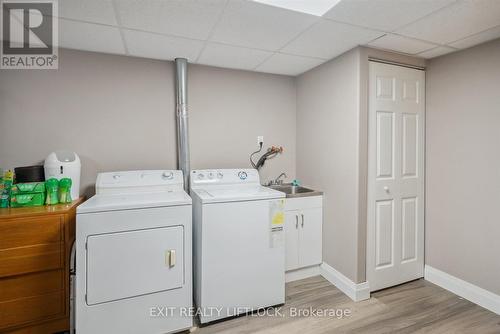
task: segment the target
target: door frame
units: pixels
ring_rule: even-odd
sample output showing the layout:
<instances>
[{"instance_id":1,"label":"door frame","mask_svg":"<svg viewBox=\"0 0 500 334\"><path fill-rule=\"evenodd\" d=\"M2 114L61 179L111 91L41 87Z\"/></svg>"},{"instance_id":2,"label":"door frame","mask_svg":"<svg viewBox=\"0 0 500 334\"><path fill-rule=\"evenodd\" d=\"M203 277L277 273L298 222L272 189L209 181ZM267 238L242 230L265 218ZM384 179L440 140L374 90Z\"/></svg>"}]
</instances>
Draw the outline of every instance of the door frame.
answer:
<instances>
[{"instance_id":1,"label":"door frame","mask_svg":"<svg viewBox=\"0 0 500 334\"><path fill-rule=\"evenodd\" d=\"M367 148L366 193L366 198L367 202L366 209L366 243L365 254L366 258L365 265L366 280L370 287L370 293L380 289L373 289L370 283L370 274L369 267L372 243L369 232L370 224L374 224L375 207L374 203L375 191L373 182L370 178L373 172L371 171L373 159L371 149L372 132L371 99L371 78L370 63L379 63L391 66L396 66L420 71L424 72L424 96L422 118L421 124L423 127L422 136L422 166L421 170L422 176L422 199L419 204L422 208L422 215L421 220L423 227L422 243L423 251L423 266L425 266L425 218L426 172L426 148L426 94L426 71L425 67L384 60L383 59L368 57L367 60L367 85L366 90L367 116L366 120L367 138ZM423 276L423 267L422 269L422 278Z\"/></svg>"}]
</instances>

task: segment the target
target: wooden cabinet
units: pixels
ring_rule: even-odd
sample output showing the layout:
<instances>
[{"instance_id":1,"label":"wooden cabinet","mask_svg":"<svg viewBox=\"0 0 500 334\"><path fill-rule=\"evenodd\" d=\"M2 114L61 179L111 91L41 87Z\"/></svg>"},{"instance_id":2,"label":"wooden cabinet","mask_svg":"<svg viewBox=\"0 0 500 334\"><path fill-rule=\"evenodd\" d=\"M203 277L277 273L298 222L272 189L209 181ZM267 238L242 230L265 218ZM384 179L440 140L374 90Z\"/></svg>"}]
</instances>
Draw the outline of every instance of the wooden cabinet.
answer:
<instances>
[{"instance_id":1,"label":"wooden cabinet","mask_svg":"<svg viewBox=\"0 0 500 334\"><path fill-rule=\"evenodd\" d=\"M81 203L82 198L70 204L27 208L0 209L0 333L42 333L46 334L69 330L69 268L71 247L75 238L76 206Z\"/></svg>"},{"instance_id":2,"label":"wooden cabinet","mask_svg":"<svg viewBox=\"0 0 500 334\"><path fill-rule=\"evenodd\" d=\"M285 245L286 271L307 267L320 264L322 260L322 196L315 196L313 197L308 197L290 198L286 200L285 209Z\"/></svg>"}]
</instances>

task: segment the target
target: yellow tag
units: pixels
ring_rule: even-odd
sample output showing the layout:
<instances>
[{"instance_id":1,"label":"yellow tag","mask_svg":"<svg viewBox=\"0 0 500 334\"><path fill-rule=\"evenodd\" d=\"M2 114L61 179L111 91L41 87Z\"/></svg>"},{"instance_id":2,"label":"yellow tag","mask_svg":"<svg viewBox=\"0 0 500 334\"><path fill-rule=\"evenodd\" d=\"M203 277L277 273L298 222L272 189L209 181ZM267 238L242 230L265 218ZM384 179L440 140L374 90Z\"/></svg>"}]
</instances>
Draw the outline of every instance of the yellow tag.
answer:
<instances>
[{"instance_id":1,"label":"yellow tag","mask_svg":"<svg viewBox=\"0 0 500 334\"><path fill-rule=\"evenodd\" d=\"M273 216L272 221L272 225L282 225L284 222L284 213L282 212L278 212Z\"/></svg>"}]
</instances>

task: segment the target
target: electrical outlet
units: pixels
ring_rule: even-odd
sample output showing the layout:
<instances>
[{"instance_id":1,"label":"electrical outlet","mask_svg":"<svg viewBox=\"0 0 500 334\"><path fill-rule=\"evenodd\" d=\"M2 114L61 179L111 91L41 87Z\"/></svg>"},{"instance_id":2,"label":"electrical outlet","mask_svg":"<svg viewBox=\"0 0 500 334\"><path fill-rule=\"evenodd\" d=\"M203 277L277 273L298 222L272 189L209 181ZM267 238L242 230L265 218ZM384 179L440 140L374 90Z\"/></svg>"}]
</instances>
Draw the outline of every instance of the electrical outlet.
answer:
<instances>
[{"instance_id":1,"label":"electrical outlet","mask_svg":"<svg viewBox=\"0 0 500 334\"><path fill-rule=\"evenodd\" d=\"M261 145L262 142L262 145L264 141L264 137L263 136L259 136L258 135L257 140L258 145Z\"/></svg>"}]
</instances>

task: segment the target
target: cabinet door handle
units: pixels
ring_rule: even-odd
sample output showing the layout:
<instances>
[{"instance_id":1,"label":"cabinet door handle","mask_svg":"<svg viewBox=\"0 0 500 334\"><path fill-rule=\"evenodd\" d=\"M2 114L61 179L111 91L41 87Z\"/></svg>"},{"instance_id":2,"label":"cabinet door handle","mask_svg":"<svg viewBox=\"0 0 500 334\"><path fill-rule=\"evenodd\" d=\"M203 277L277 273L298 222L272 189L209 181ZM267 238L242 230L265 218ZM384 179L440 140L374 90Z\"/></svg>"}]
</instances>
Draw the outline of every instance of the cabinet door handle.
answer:
<instances>
[{"instance_id":1,"label":"cabinet door handle","mask_svg":"<svg viewBox=\"0 0 500 334\"><path fill-rule=\"evenodd\" d=\"M304 214L301 214L301 226L303 229L304 225Z\"/></svg>"},{"instance_id":2,"label":"cabinet door handle","mask_svg":"<svg viewBox=\"0 0 500 334\"><path fill-rule=\"evenodd\" d=\"M299 220L298 215L294 216L296 217L296 229L298 229Z\"/></svg>"}]
</instances>

